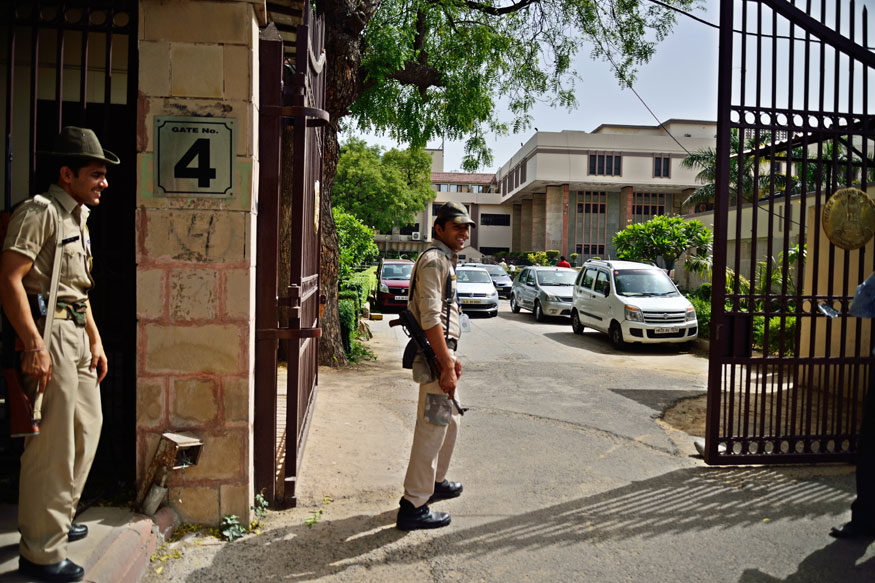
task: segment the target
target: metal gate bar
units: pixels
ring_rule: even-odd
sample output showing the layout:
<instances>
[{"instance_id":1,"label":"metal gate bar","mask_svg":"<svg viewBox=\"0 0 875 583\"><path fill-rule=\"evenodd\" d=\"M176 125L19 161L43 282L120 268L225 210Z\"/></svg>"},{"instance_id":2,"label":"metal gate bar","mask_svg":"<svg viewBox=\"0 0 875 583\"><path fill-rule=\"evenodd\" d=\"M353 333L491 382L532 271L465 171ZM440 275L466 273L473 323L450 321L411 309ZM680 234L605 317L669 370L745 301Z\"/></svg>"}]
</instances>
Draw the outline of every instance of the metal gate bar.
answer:
<instances>
[{"instance_id":1,"label":"metal gate bar","mask_svg":"<svg viewBox=\"0 0 875 583\"><path fill-rule=\"evenodd\" d=\"M856 2L822 2L814 19L810 1L805 12L789 0L722 0L718 89L718 195L715 201L715 231L711 345L705 460L714 464L773 463L851 459L855 451L861 400L873 364L867 348L874 340L871 323L849 317L847 311L855 286L875 268L874 246L851 252L834 247L821 232L821 213L828 196L843 186L868 189L873 122L869 117L868 79L875 74L875 56L868 48L869 13L864 6L858 21ZM841 314L835 321L819 315L822 302L837 308ZM797 53L802 55L803 66L798 68Z\"/></svg>"},{"instance_id":2,"label":"metal gate bar","mask_svg":"<svg viewBox=\"0 0 875 583\"><path fill-rule=\"evenodd\" d=\"M286 106L280 84L283 63L282 41L278 34L260 41L261 80L260 137L261 167L260 172L257 265L255 404L256 408L255 453L256 486L272 502L280 506L295 506L295 489L318 379L319 305L320 230L318 190L322 175L322 128L329 119L324 109L325 75L323 69L324 23L313 15L309 3L304 3L303 24L296 31L295 70L291 85L284 90L291 98ZM289 285L283 298L277 294L280 255L279 250L280 185L282 172L290 172L292 187ZM281 344L288 361L284 411L278 411L277 352ZM291 167L281 167L282 123L291 119L293 130ZM282 327L279 322L280 307L288 313L288 327Z\"/></svg>"},{"instance_id":3,"label":"metal gate bar","mask_svg":"<svg viewBox=\"0 0 875 583\"><path fill-rule=\"evenodd\" d=\"M90 483L103 482L103 487L117 489L120 482L133 482L135 471L135 395L129 388L135 384L135 338L131 333L136 321L134 302L117 302L118 297L135 297L134 200L130 195L136 188L137 19L139 6L133 0L51 1L3 0L0 11L5 42L0 43L0 65L6 65L2 180L4 212L9 212L14 204L32 193L44 191L52 177L37 173L36 151L49 148L62 125L77 125L94 129L106 148L119 153L123 164L110 170L111 193L95 209L89 221L96 256L95 277L98 283L92 293L94 309L111 365L109 375L101 384L105 432L115 438L101 441ZM113 45L119 36L127 43L127 61L115 64L128 74L124 97L113 102ZM0 431L0 456L8 465L8 474L12 476L17 442L8 441L8 432ZM101 67L95 63L90 70L88 56L99 49L103 40L104 64L101 78L96 73ZM89 96L89 88L102 80L104 87L103 97ZM40 89L54 82L53 98L39 99ZM29 83L21 78L29 69Z\"/></svg>"}]
</instances>

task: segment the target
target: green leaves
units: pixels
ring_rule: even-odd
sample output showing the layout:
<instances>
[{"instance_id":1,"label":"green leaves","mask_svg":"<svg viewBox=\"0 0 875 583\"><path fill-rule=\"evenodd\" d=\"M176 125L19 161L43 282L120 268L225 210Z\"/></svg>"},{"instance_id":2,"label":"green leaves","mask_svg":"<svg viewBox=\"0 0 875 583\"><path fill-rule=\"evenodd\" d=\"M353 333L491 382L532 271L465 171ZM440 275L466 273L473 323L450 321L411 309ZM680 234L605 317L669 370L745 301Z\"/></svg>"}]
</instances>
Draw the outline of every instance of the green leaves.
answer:
<instances>
[{"instance_id":1,"label":"green leaves","mask_svg":"<svg viewBox=\"0 0 875 583\"><path fill-rule=\"evenodd\" d=\"M376 259L379 251L374 241L374 235L373 231L352 215L334 208L333 213L338 237L339 249L339 280L343 281L349 278L357 265Z\"/></svg>"},{"instance_id":2,"label":"green leaves","mask_svg":"<svg viewBox=\"0 0 875 583\"><path fill-rule=\"evenodd\" d=\"M379 147L367 145L363 140L354 138L342 145L332 197L332 203L335 208L356 216L365 224L384 233L391 233L394 226L403 226L414 222L417 214L435 197L430 185L431 157L421 149L412 149L404 151L393 149L383 154Z\"/></svg>"},{"instance_id":3,"label":"green leaves","mask_svg":"<svg viewBox=\"0 0 875 583\"><path fill-rule=\"evenodd\" d=\"M591 57L610 62L621 85L629 86L634 82L636 70L653 56L657 42L665 37L675 23L675 14L665 7L636 0L519 0L511 3L494 0L383 0L366 24L360 42L359 92L340 114L351 113L359 129L387 134L399 142L421 147L437 137L466 141L465 170L473 171L492 160L486 140L468 138L506 130L509 125L519 132L531 126L530 111L538 101L569 108L576 106L574 60L581 46L591 45ZM513 119L501 121L495 107L499 97L506 102ZM696 6L699 0L666 0L666 4L685 9ZM342 23L328 22L328 34L343 30Z\"/></svg>"},{"instance_id":4,"label":"green leaves","mask_svg":"<svg viewBox=\"0 0 875 583\"><path fill-rule=\"evenodd\" d=\"M661 257L667 269L672 269L676 260L684 253L688 253L688 260L685 266L700 272L704 270L710 271L710 260L713 242L713 233L698 220L686 221L678 216L657 215L648 221L629 225L614 236L613 243L620 259L657 264L657 258Z\"/></svg>"}]
</instances>

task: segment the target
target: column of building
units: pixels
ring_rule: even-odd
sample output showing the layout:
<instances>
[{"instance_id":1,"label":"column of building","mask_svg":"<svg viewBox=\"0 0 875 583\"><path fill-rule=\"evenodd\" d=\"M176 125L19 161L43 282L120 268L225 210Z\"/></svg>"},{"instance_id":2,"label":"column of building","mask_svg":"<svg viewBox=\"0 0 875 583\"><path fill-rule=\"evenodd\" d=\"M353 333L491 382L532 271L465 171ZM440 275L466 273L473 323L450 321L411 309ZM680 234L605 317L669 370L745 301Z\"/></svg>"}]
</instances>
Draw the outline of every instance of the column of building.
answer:
<instances>
[{"instance_id":1,"label":"column of building","mask_svg":"<svg viewBox=\"0 0 875 583\"><path fill-rule=\"evenodd\" d=\"M255 4L245 1L192 1L141 0L139 40L139 120L137 216L138 309L137 452L138 477L142 477L163 431L191 432L204 442L198 465L171 474L169 502L186 521L218 524L224 514L235 514L248 525L253 497L252 462L252 430L254 282L254 178L258 175L255 130L257 119L257 50L259 22ZM231 158L234 187L231 197L189 198L161 196L155 185L156 141L153 129L156 116L231 118L236 121L236 149Z\"/></svg>"}]
</instances>

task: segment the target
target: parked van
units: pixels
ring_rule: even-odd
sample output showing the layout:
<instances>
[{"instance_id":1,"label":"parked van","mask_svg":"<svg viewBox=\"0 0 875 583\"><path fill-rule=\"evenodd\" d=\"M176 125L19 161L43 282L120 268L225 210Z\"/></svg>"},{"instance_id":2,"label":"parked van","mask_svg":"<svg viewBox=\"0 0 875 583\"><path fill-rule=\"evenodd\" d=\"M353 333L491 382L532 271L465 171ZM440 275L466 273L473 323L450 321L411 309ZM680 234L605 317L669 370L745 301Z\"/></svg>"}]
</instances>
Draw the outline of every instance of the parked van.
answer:
<instances>
[{"instance_id":1,"label":"parked van","mask_svg":"<svg viewBox=\"0 0 875 583\"><path fill-rule=\"evenodd\" d=\"M574 333L581 334L586 326L608 334L611 342L616 348L620 348L626 343L689 343L697 338L698 326L695 309L664 271L656 266L637 262L589 260L582 267L573 287L571 322Z\"/></svg>"}]
</instances>

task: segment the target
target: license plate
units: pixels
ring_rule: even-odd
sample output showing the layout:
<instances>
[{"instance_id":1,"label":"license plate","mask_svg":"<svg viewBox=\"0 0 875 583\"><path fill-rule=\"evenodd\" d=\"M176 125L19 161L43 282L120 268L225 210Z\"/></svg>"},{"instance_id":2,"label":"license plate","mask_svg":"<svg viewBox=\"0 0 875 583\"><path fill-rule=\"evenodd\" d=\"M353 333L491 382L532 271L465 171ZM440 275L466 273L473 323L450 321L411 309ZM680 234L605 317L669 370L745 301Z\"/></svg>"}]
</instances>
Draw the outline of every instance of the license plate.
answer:
<instances>
[{"instance_id":1,"label":"license plate","mask_svg":"<svg viewBox=\"0 0 875 583\"><path fill-rule=\"evenodd\" d=\"M655 328L654 331L655 334L663 334L676 333L680 331L679 327L664 327L660 328Z\"/></svg>"},{"instance_id":2,"label":"license plate","mask_svg":"<svg viewBox=\"0 0 875 583\"><path fill-rule=\"evenodd\" d=\"M407 300L407 296L406 295L402 295L400 296L396 296L393 298L397 301L405 301Z\"/></svg>"},{"instance_id":3,"label":"license plate","mask_svg":"<svg viewBox=\"0 0 875 583\"><path fill-rule=\"evenodd\" d=\"M461 302L463 304L479 304L481 300L475 299L462 299Z\"/></svg>"}]
</instances>

